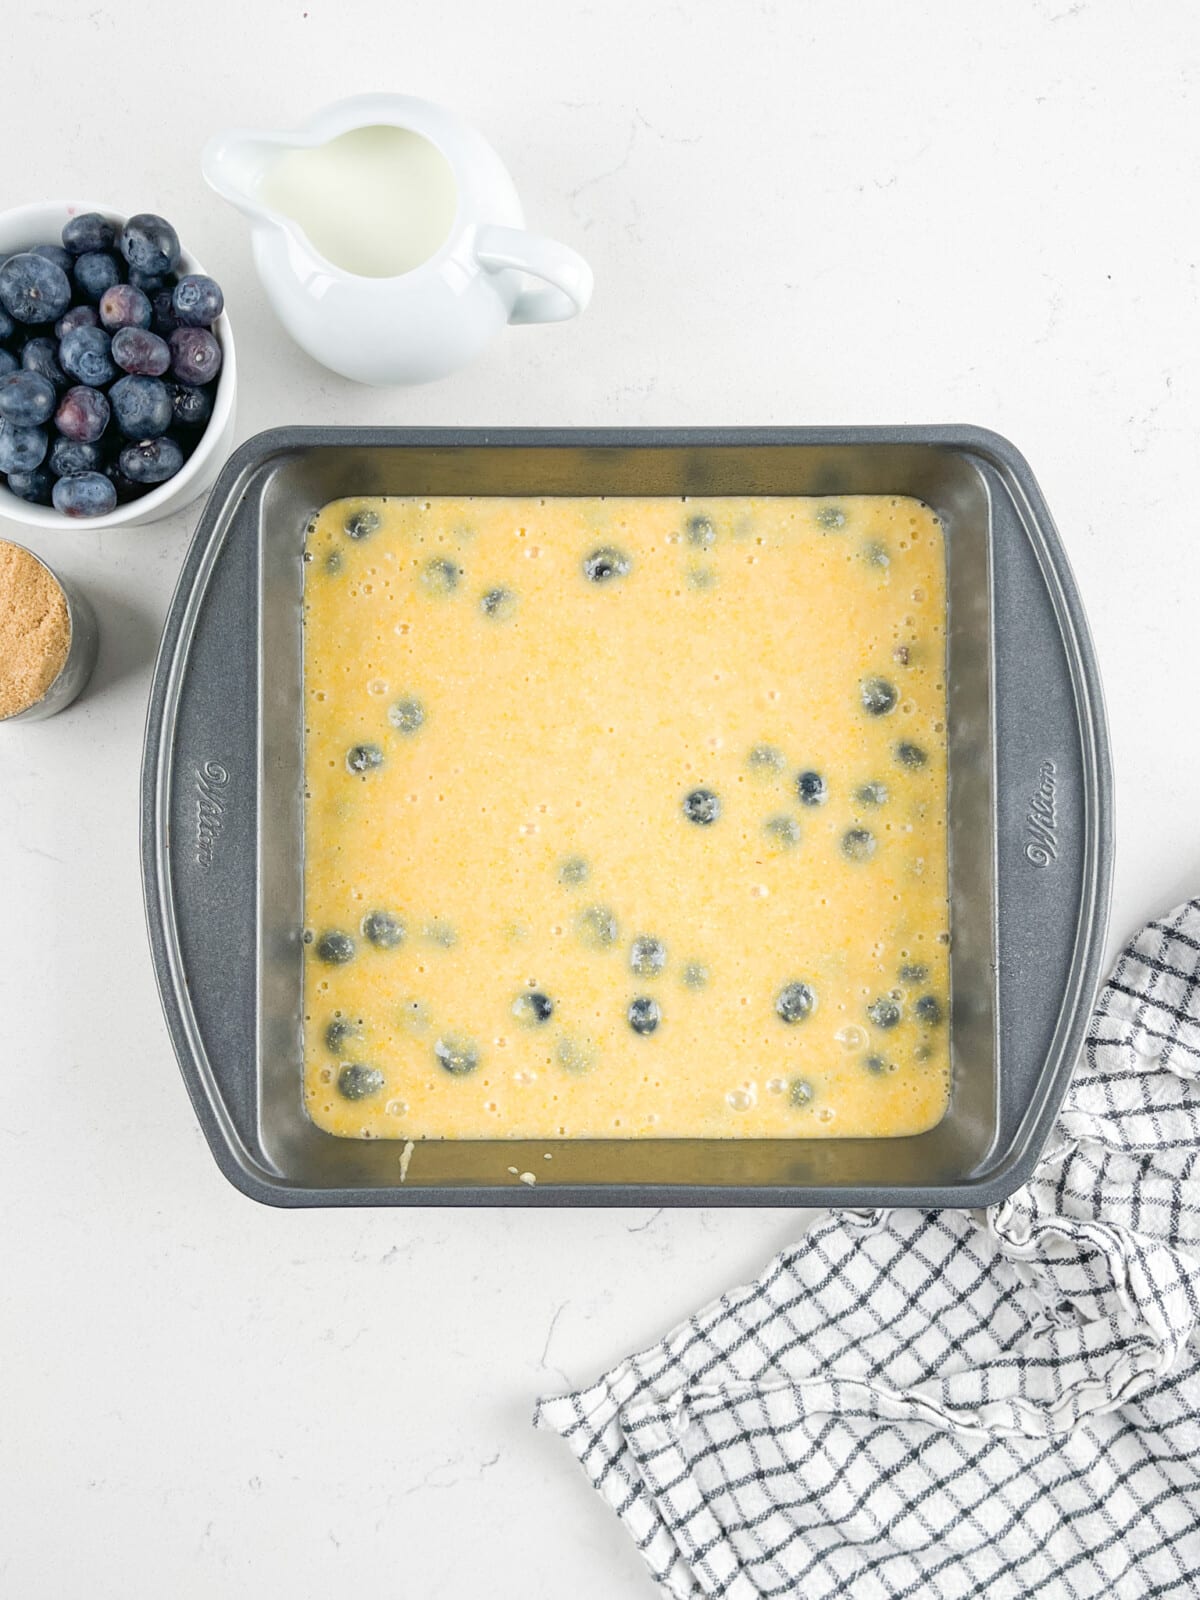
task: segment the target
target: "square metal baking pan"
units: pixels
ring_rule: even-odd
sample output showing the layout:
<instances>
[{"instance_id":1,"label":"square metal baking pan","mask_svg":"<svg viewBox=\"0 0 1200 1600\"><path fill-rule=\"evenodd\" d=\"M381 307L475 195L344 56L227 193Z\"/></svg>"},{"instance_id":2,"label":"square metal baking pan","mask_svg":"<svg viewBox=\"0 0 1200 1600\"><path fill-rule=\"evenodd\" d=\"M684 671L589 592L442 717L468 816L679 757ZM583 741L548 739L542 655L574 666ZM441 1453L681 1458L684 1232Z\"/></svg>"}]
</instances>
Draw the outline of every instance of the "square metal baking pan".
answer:
<instances>
[{"instance_id":1,"label":"square metal baking pan","mask_svg":"<svg viewBox=\"0 0 1200 1600\"><path fill-rule=\"evenodd\" d=\"M1082 608L1052 520L1026 462L1007 441L978 428L953 427L619 430L284 429L255 436L233 456L215 486L194 537L166 623L149 709L142 784L142 860L151 945L169 1030L193 1104L222 1172L247 1195L272 1204L989 1205L1011 1192L1031 1171L1054 1119L1086 1027L1104 949L1112 857L1111 778L1103 699ZM828 495L858 493L916 495L944 520L948 565L949 833L951 912L951 1096L944 1121L921 1135L895 1139L427 1141L403 1155L400 1143L336 1139L306 1119L301 1093L303 803L302 554L306 523L328 500L349 495Z\"/></svg>"}]
</instances>

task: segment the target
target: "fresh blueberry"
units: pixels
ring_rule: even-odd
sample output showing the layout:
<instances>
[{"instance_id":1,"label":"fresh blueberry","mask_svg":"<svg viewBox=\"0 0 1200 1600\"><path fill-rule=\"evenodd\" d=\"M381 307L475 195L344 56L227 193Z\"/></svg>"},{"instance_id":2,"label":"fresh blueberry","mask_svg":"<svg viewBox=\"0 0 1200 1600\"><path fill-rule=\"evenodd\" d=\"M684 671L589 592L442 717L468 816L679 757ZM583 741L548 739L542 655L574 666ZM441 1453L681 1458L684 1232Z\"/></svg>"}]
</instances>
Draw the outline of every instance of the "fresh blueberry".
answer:
<instances>
[{"instance_id":1,"label":"fresh blueberry","mask_svg":"<svg viewBox=\"0 0 1200 1600\"><path fill-rule=\"evenodd\" d=\"M801 804L812 807L823 805L828 800L828 791L826 781L822 775L814 770L804 770L797 775L796 782L797 795Z\"/></svg>"},{"instance_id":2,"label":"fresh blueberry","mask_svg":"<svg viewBox=\"0 0 1200 1600\"><path fill-rule=\"evenodd\" d=\"M902 966L899 970L899 976L902 982L914 985L924 983L929 977L929 967L922 963L909 963Z\"/></svg>"},{"instance_id":3,"label":"fresh blueberry","mask_svg":"<svg viewBox=\"0 0 1200 1600\"><path fill-rule=\"evenodd\" d=\"M126 273L127 281L147 295L152 300L161 292L170 292L173 286L173 281L169 274L146 272L131 266Z\"/></svg>"},{"instance_id":4,"label":"fresh blueberry","mask_svg":"<svg viewBox=\"0 0 1200 1600\"><path fill-rule=\"evenodd\" d=\"M722 805L719 796L712 790L702 787L690 791L685 797L682 803L683 812L689 821L701 826L708 826L716 822L721 815Z\"/></svg>"},{"instance_id":5,"label":"fresh blueberry","mask_svg":"<svg viewBox=\"0 0 1200 1600\"><path fill-rule=\"evenodd\" d=\"M324 564L325 571L331 575L336 575L342 570L343 560L341 552L335 549L328 552Z\"/></svg>"},{"instance_id":6,"label":"fresh blueberry","mask_svg":"<svg viewBox=\"0 0 1200 1600\"><path fill-rule=\"evenodd\" d=\"M51 445L48 460L49 469L58 477L68 477L87 472L100 471L104 465L105 453L103 446L98 442L84 442L70 439L60 434Z\"/></svg>"},{"instance_id":7,"label":"fresh blueberry","mask_svg":"<svg viewBox=\"0 0 1200 1600\"><path fill-rule=\"evenodd\" d=\"M355 945L351 937L343 932L335 930L330 930L319 937L315 946L315 954L324 963L338 965L348 963L355 955Z\"/></svg>"},{"instance_id":8,"label":"fresh blueberry","mask_svg":"<svg viewBox=\"0 0 1200 1600\"><path fill-rule=\"evenodd\" d=\"M104 291L99 300L98 311L100 324L108 331L113 332L123 328L149 329L152 318L152 307L149 298L140 290L129 284L118 282Z\"/></svg>"},{"instance_id":9,"label":"fresh blueberry","mask_svg":"<svg viewBox=\"0 0 1200 1600\"><path fill-rule=\"evenodd\" d=\"M457 943L457 934L453 926L449 922L436 917L424 925L421 931L423 938L428 942L444 949L452 948Z\"/></svg>"},{"instance_id":10,"label":"fresh blueberry","mask_svg":"<svg viewBox=\"0 0 1200 1600\"><path fill-rule=\"evenodd\" d=\"M582 856L570 856L559 862L558 875L559 882L568 887L577 887L586 882L590 874L590 869L588 863Z\"/></svg>"},{"instance_id":11,"label":"fresh blueberry","mask_svg":"<svg viewBox=\"0 0 1200 1600\"><path fill-rule=\"evenodd\" d=\"M0 348L0 377L18 370L21 364L13 353L6 349Z\"/></svg>"},{"instance_id":12,"label":"fresh blueberry","mask_svg":"<svg viewBox=\"0 0 1200 1600\"><path fill-rule=\"evenodd\" d=\"M764 832L771 841L781 848L786 849L794 848L800 842L801 832L798 822L786 815L778 815L767 819L764 825Z\"/></svg>"},{"instance_id":13,"label":"fresh blueberry","mask_svg":"<svg viewBox=\"0 0 1200 1600\"><path fill-rule=\"evenodd\" d=\"M49 379L33 371L23 369L0 378L0 418L21 427L37 427L49 421L56 409L57 395L54 385Z\"/></svg>"},{"instance_id":14,"label":"fresh blueberry","mask_svg":"<svg viewBox=\"0 0 1200 1600\"><path fill-rule=\"evenodd\" d=\"M147 329L127 325L117 330L112 337L112 356L125 373L137 376L159 378L169 370L171 359L170 350L165 340Z\"/></svg>"},{"instance_id":15,"label":"fresh blueberry","mask_svg":"<svg viewBox=\"0 0 1200 1600\"><path fill-rule=\"evenodd\" d=\"M462 1035L450 1034L438 1038L434 1046L434 1054L439 1063L448 1074L455 1076L465 1076L475 1071L479 1064L479 1051L474 1041Z\"/></svg>"},{"instance_id":16,"label":"fresh blueberry","mask_svg":"<svg viewBox=\"0 0 1200 1600\"><path fill-rule=\"evenodd\" d=\"M171 354L171 371L178 381L194 385L205 384L217 378L222 362L221 346L212 333L202 328L178 327L169 334L168 341Z\"/></svg>"},{"instance_id":17,"label":"fresh blueberry","mask_svg":"<svg viewBox=\"0 0 1200 1600\"><path fill-rule=\"evenodd\" d=\"M463 571L457 564L444 557L436 557L427 562L421 571L420 580L422 586L428 593L436 595L446 595L454 591L458 586Z\"/></svg>"},{"instance_id":18,"label":"fresh blueberry","mask_svg":"<svg viewBox=\"0 0 1200 1600\"><path fill-rule=\"evenodd\" d=\"M836 505L827 505L818 509L815 519L819 527L825 531L832 531L844 527L847 519L844 511Z\"/></svg>"},{"instance_id":19,"label":"fresh blueberry","mask_svg":"<svg viewBox=\"0 0 1200 1600\"><path fill-rule=\"evenodd\" d=\"M59 361L64 371L79 382L92 387L102 387L110 383L117 376L118 370L111 356L111 341L109 335L99 327L83 326L69 330L59 344Z\"/></svg>"},{"instance_id":20,"label":"fresh blueberry","mask_svg":"<svg viewBox=\"0 0 1200 1600\"><path fill-rule=\"evenodd\" d=\"M181 324L174 311L172 290L163 288L154 293L151 298L151 326L154 332L165 338Z\"/></svg>"},{"instance_id":21,"label":"fresh blueberry","mask_svg":"<svg viewBox=\"0 0 1200 1600\"><path fill-rule=\"evenodd\" d=\"M885 1058L877 1054L870 1054L863 1059L863 1068L873 1076L882 1076L889 1070L888 1063Z\"/></svg>"},{"instance_id":22,"label":"fresh blueberry","mask_svg":"<svg viewBox=\"0 0 1200 1600\"><path fill-rule=\"evenodd\" d=\"M399 917L387 911L373 911L365 916L362 922L362 933L369 943L381 949L394 949L402 944L406 935L405 925Z\"/></svg>"},{"instance_id":23,"label":"fresh blueberry","mask_svg":"<svg viewBox=\"0 0 1200 1600\"><path fill-rule=\"evenodd\" d=\"M782 771L785 765L785 756L776 748L767 744L758 744L751 749L747 758L747 766L753 774L762 778L777 774Z\"/></svg>"},{"instance_id":24,"label":"fresh blueberry","mask_svg":"<svg viewBox=\"0 0 1200 1600\"><path fill-rule=\"evenodd\" d=\"M365 774L384 766L384 754L379 746L367 743L350 746L346 758L347 769L353 774Z\"/></svg>"},{"instance_id":25,"label":"fresh blueberry","mask_svg":"<svg viewBox=\"0 0 1200 1600\"><path fill-rule=\"evenodd\" d=\"M897 706L898 694L894 685L880 677L869 677L860 683L860 696L863 707L871 716L881 716L889 713Z\"/></svg>"},{"instance_id":26,"label":"fresh blueberry","mask_svg":"<svg viewBox=\"0 0 1200 1600\"><path fill-rule=\"evenodd\" d=\"M931 1027L939 1025L943 1019L943 1008L938 998L930 993L919 998L914 1005L914 1014L923 1025Z\"/></svg>"},{"instance_id":27,"label":"fresh blueberry","mask_svg":"<svg viewBox=\"0 0 1200 1600\"><path fill-rule=\"evenodd\" d=\"M485 592L480 601L480 609L485 616L498 620L506 620L515 609L516 597L512 591L503 587L497 587Z\"/></svg>"},{"instance_id":28,"label":"fresh blueberry","mask_svg":"<svg viewBox=\"0 0 1200 1600\"><path fill-rule=\"evenodd\" d=\"M172 301L173 310L180 325L208 327L221 315L224 307L223 293L217 283L207 275L189 274L179 278L173 292Z\"/></svg>"},{"instance_id":29,"label":"fresh blueberry","mask_svg":"<svg viewBox=\"0 0 1200 1600\"><path fill-rule=\"evenodd\" d=\"M682 980L685 986L695 990L705 988L709 980L709 970L703 963L696 961L690 961L685 964L682 973Z\"/></svg>"},{"instance_id":30,"label":"fresh blueberry","mask_svg":"<svg viewBox=\"0 0 1200 1600\"><path fill-rule=\"evenodd\" d=\"M615 916L609 907L597 904L589 907L582 911L577 920L577 931L582 942L590 948L597 949L610 947L616 942L618 935L618 925Z\"/></svg>"},{"instance_id":31,"label":"fresh blueberry","mask_svg":"<svg viewBox=\"0 0 1200 1600\"><path fill-rule=\"evenodd\" d=\"M716 530L710 518L703 515L698 515L690 518L687 524L687 540L690 545L699 548L710 548L716 541Z\"/></svg>"},{"instance_id":32,"label":"fresh blueberry","mask_svg":"<svg viewBox=\"0 0 1200 1600\"><path fill-rule=\"evenodd\" d=\"M408 696L397 701L388 709L388 721L392 727L403 734L409 735L414 734L422 727L426 719L426 713L422 702L414 696Z\"/></svg>"},{"instance_id":33,"label":"fresh blueberry","mask_svg":"<svg viewBox=\"0 0 1200 1600\"><path fill-rule=\"evenodd\" d=\"M358 541L365 539L378 530L381 520L379 514L370 507L350 512L344 520L344 530L347 536L353 540Z\"/></svg>"},{"instance_id":34,"label":"fresh blueberry","mask_svg":"<svg viewBox=\"0 0 1200 1600\"><path fill-rule=\"evenodd\" d=\"M854 798L861 806L878 807L886 804L889 798L889 793L885 784L877 781L872 781L862 785L856 790Z\"/></svg>"},{"instance_id":35,"label":"fresh blueberry","mask_svg":"<svg viewBox=\"0 0 1200 1600\"><path fill-rule=\"evenodd\" d=\"M121 281L121 270L117 257L110 252L89 252L75 258L73 271L75 282L82 295L91 302L98 303L107 291Z\"/></svg>"},{"instance_id":36,"label":"fresh blueberry","mask_svg":"<svg viewBox=\"0 0 1200 1600\"><path fill-rule=\"evenodd\" d=\"M337 1090L346 1100L357 1101L367 1098L377 1093L383 1088L385 1080L381 1070L356 1063L349 1063L342 1066L337 1079Z\"/></svg>"},{"instance_id":37,"label":"fresh blueberry","mask_svg":"<svg viewBox=\"0 0 1200 1600\"><path fill-rule=\"evenodd\" d=\"M531 1026L545 1024L554 1013L554 1003L543 991L535 991L520 994L513 1003L512 1012L523 1024Z\"/></svg>"},{"instance_id":38,"label":"fresh blueberry","mask_svg":"<svg viewBox=\"0 0 1200 1600\"><path fill-rule=\"evenodd\" d=\"M861 558L867 566L878 569L887 569L890 565L890 556L886 547L878 542L869 542L862 547Z\"/></svg>"},{"instance_id":39,"label":"fresh blueberry","mask_svg":"<svg viewBox=\"0 0 1200 1600\"><path fill-rule=\"evenodd\" d=\"M21 352L21 366L28 372L36 373L50 381L58 393L62 393L69 385L70 381L59 364L57 352L57 340L44 336L37 336L26 341Z\"/></svg>"},{"instance_id":40,"label":"fresh blueberry","mask_svg":"<svg viewBox=\"0 0 1200 1600\"><path fill-rule=\"evenodd\" d=\"M154 485L162 483L175 476L181 469L185 460L183 451L179 444L167 435L139 440L127 445L120 453L118 459L119 470L129 482L141 485Z\"/></svg>"},{"instance_id":41,"label":"fresh blueberry","mask_svg":"<svg viewBox=\"0 0 1200 1600\"><path fill-rule=\"evenodd\" d=\"M213 397L210 389L172 382L167 385L171 397L174 425L193 432L203 429L207 424L213 411Z\"/></svg>"},{"instance_id":42,"label":"fresh blueberry","mask_svg":"<svg viewBox=\"0 0 1200 1600\"><path fill-rule=\"evenodd\" d=\"M31 472L44 461L49 447L48 435L41 427L19 426L7 421L0 421L0 472L9 473Z\"/></svg>"},{"instance_id":43,"label":"fresh blueberry","mask_svg":"<svg viewBox=\"0 0 1200 1600\"><path fill-rule=\"evenodd\" d=\"M862 827L855 827L846 831L841 840L841 852L846 859L855 862L864 862L871 859L876 854L877 844L875 836L870 830Z\"/></svg>"},{"instance_id":44,"label":"fresh blueberry","mask_svg":"<svg viewBox=\"0 0 1200 1600\"><path fill-rule=\"evenodd\" d=\"M904 767L915 770L925 766L928 758L926 752L920 747L913 743L906 741L902 741L895 746L894 754L898 762Z\"/></svg>"},{"instance_id":45,"label":"fresh blueberry","mask_svg":"<svg viewBox=\"0 0 1200 1600\"><path fill-rule=\"evenodd\" d=\"M54 509L69 518L82 518L106 515L115 509L118 501L117 488L108 476L99 472L85 472L74 476L61 478L55 483L52 496Z\"/></svg>"},{"instance_id":46,"label":"fresh blueberry","mask_svg":"<svg viewBox=\"0 0 1200 1600\"><path fill-rule=\"evenodd\" d=\"M582 565L583 572L588 581L599 584L605 583L626 576L631 569L631 560L625 553L614 547L599 547L586 557Z\"/></svg>"},{"instance_id":47,"label":"fresh blueberry","mask_svg":"<svg viewBox=\"0 0 1200 1600\"><path fill-rule=\"evenodd\" d=\"M109 395L114 420L121 433L131 440L148 440L165 433L173 418L171 399L166 386L160 379L147 376L125 375L112 385Z\"/></svg>"},{"instance_id":48,"label":"fresh blueberry","mask_svg":"<svg viewBox=\"0 0 1200 1600\"><path fill-rule=\"evenodd\" d=\"M15 472L9 473L6 480L8 489L19 498L33 504L48 506L52 504L52 496L54 484L54 473L48 465L42 464L27 472Z\"/></svg>"},{"instance_id":49,"label":"fresh blueberry","mask_svg":"<svg viewBox=\"0 0 1200 1600\"><path fill-rule=\"evenodd\" d=\"M627 1019L630 1027L636 1034L644 1036L652 1034L658 1028L662 1016L661 1009L657 1001L650 997L637 997L630 1002L627 1011Z\"/></svg>"},{"instance_id":50,"label":"fresh blueberry","mask_svg":"<svg viewBox=\"0 0 1200 1600\"><path fill-rule=\"evenodd\" d=\"M55 423L60 434L68 440L89 444L99 441L109 424L111 409L107 396L98 389L84 384L69 388L62 398L55 413Z\"/></svg>"},{"instance_id":51,"label":"fresh blueberry","mask_svg":"<svg viewBox=\"0 0 1200 1600\"><path fill-rule=\"evenodd\" d=\"M811 1083L806 1079L798 1077L791 1080L788 1090L788 1102L794 1109L801 1109L812 1103L815 1092Z\"/></svg>"},{"instance_id":52,"label":"fresh blueberry","mask_svg":"<svg viewBox=\"0 0 1200 1600\"><path fill-rule=\"evenodd\" d=\"M890 1030L899 1024L902 1014L900 1005L889 997L882 997L872 1002L867 1008L867 1016L874 1025L882 1030Z\"/></svg>"},{"instance_id":53,"label":"fresh blueberry","mask_svg":"<svg viewBox=\"0 0 1200 1600\"><path fill-rule=\"evenodd\" d=\"M62 230L62 245L73 255L108 250L115 244L116 230L113 224L97 212L87 212L70 218Z\"/></svg>"},{"instance_id":54,"label":"fresh blueberry","mask_svg":"<svg viewBox=\"0 0 1200 1600\"><path fill-rule=\"evenodd\" d=\"M14 320L4 308L0 305L0 344L6 344L14 337L16 330L16 324Z\"/></svg>"},{"instance_id":55,"label":"fresh blueberry","mask_svg":"<svg viewBox=\"0 0 1200 1600\"><path fill-rule=\"evenodd\" d=\"M32 247L32 253L54 263L66 276L71 273L74 262L74 258L71 253L60 245L48 244L42 244Z\"/></svg>"},{"instance_id":56,"label":"fresh blueberry","mask_svg":"<svg viewBox=\"0 0 1200 1600\"><path fill-rule=\"evenodd\" d=\"M651 936L644 935L636 938L631 945L630 954L630 970L640 976L651 976L659 974L665 969L667 957L666 947L661 940Z\"/></svg>"},{"instance_id":57,"label":"fresh blueberry","mask_svg":"<svg viewBox=\"0 0 1200 1600\"><path fill-rule=\"evenodd\" d=\"M159 215L143 213L131 217L120 232L119 249L130 268L147 275L161 275L175 270L180 258L180 243L174 228Z\"/></svg>"},{"instance_id":58,"label":"fresh blueberry","mask_svg":"<svg viewBox=\"0 0 1200 1600\"><path fill-rule=\"evenodd\" d=\"M31 252L21 252L8 258L0 267L0 302L15 321L29 326L55 322L67 310L71 300L71 282L61 268L53 262Z\"/></svg>"},{"instance_id":59,"label":"fresh blueberry","mask_svg":"<svg viewBox=\"0 0 1200 1600\"><path fill-rule=\"evenodd\" d=\"M70 307L56 322L54 330L57 337L61 339L74 328L99 326L99 315L97 307L87 304Z\"/></svg>"},{"instance_id":60,"label":"fresh blueberry","mask_svg":"<svg viewBox=\"0 0 1200 1600\"><path fill-rule=\"evenodd\" d=\"M327 1050L336 1055L341 1054L346 1044L361 1037L360 1029L348 1019L334 1017L325 1028L324 1040Z\"/></svg>"},{"instance_id":61,"label":"fresh blueberry","mask_svg":"<svg viewBox=\"0 0 1200 1600\"><path fill-rule=\"evenodd\" d=\"M812 988L806 983L799 981L792 981L785 985L778 993L775 1000L775 1012L785 1023L796 1024L806 1019L814 1009L816 1002L816 997Z\"/></svg>"}]
</instances>

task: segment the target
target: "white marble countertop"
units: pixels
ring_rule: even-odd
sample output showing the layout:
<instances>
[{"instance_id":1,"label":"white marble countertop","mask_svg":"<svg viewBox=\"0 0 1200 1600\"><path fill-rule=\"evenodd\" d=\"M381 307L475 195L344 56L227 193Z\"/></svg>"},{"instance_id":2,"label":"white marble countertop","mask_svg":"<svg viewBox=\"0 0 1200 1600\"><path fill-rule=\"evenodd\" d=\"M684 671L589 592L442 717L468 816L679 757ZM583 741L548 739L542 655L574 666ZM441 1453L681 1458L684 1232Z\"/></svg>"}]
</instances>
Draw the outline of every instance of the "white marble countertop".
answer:
<instances>
[{"instance_id":1,"label":"white marble countertop","mask_svg":"<svg viewBox=\"0 0 1200 1600\"><path fill-rule=\"evenodd\" d=\"M1200 885L1197 829L1200 546L1193 483L1200 418L1196 125L1200 22L1192 5L1073 0L717 4L717 0L395 6L376 0L211 0L200 8L49 0L8 13L2 204L79 193L168 214L225 286L239 346L241 436L276 423L629 424L971 421L1006 432L1031 459L1071 551L1104 668L1116 761L1119 826L1113 937ZM281 1212L258 1208L221 1178L198 1132L164 1033L144 935L137 856L137 765L155 640L196 513L144 530L27 538L95 597L104 639L92 691L67 716L0 734L0 1276L4 1301L0 1391L6 1464L0 1593L111 1600L321 1596L604 1600L652 1593L635 1554L557 1440L528 1428L535 1395L588 1377L758 1267L802 1225L787 1212ZM366 392L321 371L289 343L263 303L241 219L204 189L196 166L202 140L220 125L286 126L319 103L373 87L411 91L462 109L488 133L515 173L532 225L580 246L597 271L594 307L577 325L510 332L474 370L419 392Z\"/></svg>"}]
</instances>

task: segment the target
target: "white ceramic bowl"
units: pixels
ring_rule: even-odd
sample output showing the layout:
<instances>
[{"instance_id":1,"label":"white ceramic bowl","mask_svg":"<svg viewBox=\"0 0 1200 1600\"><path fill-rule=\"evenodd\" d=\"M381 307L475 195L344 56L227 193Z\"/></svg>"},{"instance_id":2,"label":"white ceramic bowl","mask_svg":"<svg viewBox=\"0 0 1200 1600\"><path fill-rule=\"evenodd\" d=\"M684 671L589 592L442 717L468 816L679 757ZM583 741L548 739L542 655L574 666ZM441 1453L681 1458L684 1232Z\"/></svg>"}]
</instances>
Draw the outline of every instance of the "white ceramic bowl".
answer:
<instances>
[{"instance_id":1,"label":"white ceramic bowl","mask_svg":"<svg viewBox=\"0 0 1200 1600\"><path fill-rule=\"evenodd\" d=\"M211 487L232 447L235 420L236 366L234 344L228 317L224 312L212 328L224 353L211 418L196 447L175 477L106 515L89 518L67 518L52 508L33 504L9 492L0 478L0 517L30 526L77 530L146 525L185 508ZM40 243L59 243L63 226L72 215L97 211L121 228L127 216L108 205L79 201L32 204L0 212L0 258ZM184 248L179 266L182 272L203 273L206 269Z\"/></svg>"}]
</instances>

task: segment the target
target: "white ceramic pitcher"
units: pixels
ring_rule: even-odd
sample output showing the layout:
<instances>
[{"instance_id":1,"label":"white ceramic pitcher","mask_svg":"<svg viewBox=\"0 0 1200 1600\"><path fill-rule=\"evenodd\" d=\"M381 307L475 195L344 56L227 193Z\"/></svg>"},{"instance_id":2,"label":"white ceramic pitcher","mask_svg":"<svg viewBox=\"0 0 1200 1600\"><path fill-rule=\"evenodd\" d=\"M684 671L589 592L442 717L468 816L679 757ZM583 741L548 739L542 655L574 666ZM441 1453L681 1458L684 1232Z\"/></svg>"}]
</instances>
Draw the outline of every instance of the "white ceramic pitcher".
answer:
<instances>
[{"instance_id":1,"label":"white ceramic pitcher","mask_svg":"<svg viewBox=\"0 0 1200 1600\"><path fill-rule=\"evenodd\" d=\"M497 154L475 129L444 109L416 98L382 94L356 97L325 108L294 133L228 132L211 139L203 154L203 173L210 186L251 218L254 261L266 292L286 331L316 360L351 379L377 385L421 383L446 375L472 361L506 324L563 321L584 310L594 281L587 263L567 246L525 231L519 197ZM418 205L410 183L405 218L381 219L380 238L394 238L390 226L401 219L403 239L373 254L363 213L350 212L359 249L341 252L336 208L353 204L353 149L369 150L364 140L405 150L425 187ZM322 231L310 216L303 226L287 197L297 186L294 163L326 160L333 149L345 179L322 220L324 254L309 234ZM538 287L523 286L523 275L542 280Z\"/></svg>"}]
</instances>

